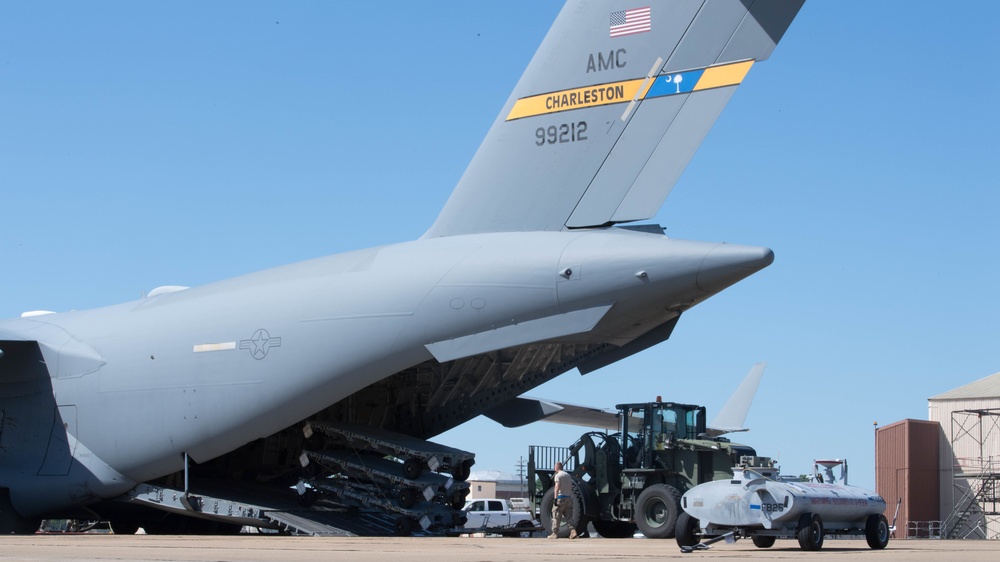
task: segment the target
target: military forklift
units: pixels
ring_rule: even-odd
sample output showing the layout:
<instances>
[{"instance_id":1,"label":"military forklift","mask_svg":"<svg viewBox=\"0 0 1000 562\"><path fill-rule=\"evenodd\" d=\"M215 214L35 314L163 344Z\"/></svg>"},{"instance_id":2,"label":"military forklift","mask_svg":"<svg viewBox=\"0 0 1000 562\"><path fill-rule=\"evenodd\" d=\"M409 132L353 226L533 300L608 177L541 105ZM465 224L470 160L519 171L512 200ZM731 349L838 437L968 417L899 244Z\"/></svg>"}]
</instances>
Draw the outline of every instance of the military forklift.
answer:
<instances>
[{"instance_id":1,"label":"military forklift","mask_svg":"<svg viewBox=\"0 0 1000 562\"><path fill-rule=\"evenodd\" d=\"M596 431L585 433L569 447L530 446L528 460L528 486L533 508L547 532L552 533L552 513L554 464L559 461L574 478L573 515L555 531L560 536L567 536L573 528L580 534L586 533L589 522L601 536L608 538L631 538L637 530L649 538L672 538L680 510L679 501L685 491L700 483L732 477L732 469L742 456L757 454L751 447L733 443L706 427L706 409L702 406L665 402L658 397L654 402L617 405L619 427L616 433Z\"/></svg>"}]
</instances>

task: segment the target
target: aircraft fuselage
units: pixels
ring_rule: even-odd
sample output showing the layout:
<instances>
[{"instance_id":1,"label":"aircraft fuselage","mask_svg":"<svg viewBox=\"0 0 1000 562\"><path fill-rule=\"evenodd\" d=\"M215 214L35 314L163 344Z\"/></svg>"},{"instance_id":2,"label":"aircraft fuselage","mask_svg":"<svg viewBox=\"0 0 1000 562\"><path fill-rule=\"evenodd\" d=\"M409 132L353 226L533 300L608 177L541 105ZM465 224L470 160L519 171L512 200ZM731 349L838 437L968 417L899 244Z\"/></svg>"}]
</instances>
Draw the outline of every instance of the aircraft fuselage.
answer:
<instances>
[{"instance_id":1,"label":"aircraft fuselage","mask_svg":"<svg viewBox=\"0 0 1000 562\"><path fill-rule=\"evenodd\" d=\"M617 229L477 234L425 239L320 258L194 288L156 294L140 300L104 308L0 321L0 341L6 342L0 362L0 488L9 488L12 505L24 516L120 495L136 484L182 470L184 453L201 463L294 424L373 383L419 363L436 358L441 361L535 341L563 339L623 345L715 293L771 263L773 256L767 248L675 240L660 235Z\"/></svg>"}]
</instances>

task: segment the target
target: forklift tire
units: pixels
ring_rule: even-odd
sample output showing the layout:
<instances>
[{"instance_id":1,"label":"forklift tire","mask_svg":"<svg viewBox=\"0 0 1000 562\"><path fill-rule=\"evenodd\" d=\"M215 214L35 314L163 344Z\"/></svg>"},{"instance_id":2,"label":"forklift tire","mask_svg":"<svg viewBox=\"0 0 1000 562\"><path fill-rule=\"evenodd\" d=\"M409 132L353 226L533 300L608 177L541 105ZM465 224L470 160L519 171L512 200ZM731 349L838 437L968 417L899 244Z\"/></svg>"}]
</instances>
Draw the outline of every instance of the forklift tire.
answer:
<instances>
[{"instance_id":1,"label":"forklift tire","mask_svg":"<svg viewBox=\"0 0 1000 562\"><path fill-rule=\"evenodd\" d=\"M637 530L636 524L620 521L610 521L597 519L592 522L595 529L600 536L604 538L614 539L619 538L632 538Z\"/></svg>"},{"instance_id":2,"label":"forklift tire","mask_svg":"<svg viewBox=\"0 0 1000 562\"><path fill-rule=\"evenodd\" d=\"M675 528L680 510L679 501L681 495L677 489L667 484L655 484L648 487L640 493L636 501L635 510L635 521L640 531L648 538L673 538L675 534Z\"/></svg>"},{"instance_id":3,"label":"forklift tire","mask_svg":"<svg viewBox=\"0 0 1000 562\"><path fill-rule=\"evenodd\" d=\"M572 513L568 520L563 522L555 532L559 538L568 538L570 534L571 530L576 530L578 534L582 533L586 528L588 521L584 514L583 504L581 496L575 488L572 496L573 508ZM547 534L552 534L553 514L552 510L554 501L554 488L550 487L543 496L540 506L540 511L539 516L541 523Z\"/></svg>"},{"instance_id":4,"label":"forklift tire","mask_svg":"<svg viewBox=\"0 0 1000 562\"><path fill-rule=\"evenodd\" d=\"M686 511L679 514L675 528L675 539L679 547L690 547L696 545L700 542L700 537L695 533L699 531L699 520L691 516Z\"/></svg>"}]
</instances>

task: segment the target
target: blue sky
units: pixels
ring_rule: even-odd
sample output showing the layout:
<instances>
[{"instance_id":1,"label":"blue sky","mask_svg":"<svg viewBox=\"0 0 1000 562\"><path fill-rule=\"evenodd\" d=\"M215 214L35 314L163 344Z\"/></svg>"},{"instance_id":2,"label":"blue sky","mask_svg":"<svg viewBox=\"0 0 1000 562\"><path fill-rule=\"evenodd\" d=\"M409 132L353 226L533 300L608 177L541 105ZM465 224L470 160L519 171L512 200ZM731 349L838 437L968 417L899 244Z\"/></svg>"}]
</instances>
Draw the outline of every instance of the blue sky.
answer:
<instances>
[{"instance_id":1,"label":"blue sky","mask_svg":"<svg viewBox=\"0 0 1000 562\"><path fill-rule=\"evenodd\" d=\"M83 309L128 301L161 284L196 285L299 260L418 237L431 224L560 8L559 1L418 3L136 2L2 3L0 11L0 318L31 310ZM780 460L785 472L806 473L815 457L847 457L855 484L874 486L873 424L927 418L926 398L1000 371L1000 192L998 188L1000 61L1000 4L986 1L937 6L901 1L809 0L769 61L754 66L655 219L672 237L770 246L777 256L773 265L685 314L668 342L588 376L570 372L530 394L603 407L661 396L668 400L706 404L710 418L755 361L770 364L741 440ZM529 444L568 445L581 430L547 423L510 431L486 419L441 435L438 441L477 452L477 468L512 471Z\"/></svg>"}]
</instances>

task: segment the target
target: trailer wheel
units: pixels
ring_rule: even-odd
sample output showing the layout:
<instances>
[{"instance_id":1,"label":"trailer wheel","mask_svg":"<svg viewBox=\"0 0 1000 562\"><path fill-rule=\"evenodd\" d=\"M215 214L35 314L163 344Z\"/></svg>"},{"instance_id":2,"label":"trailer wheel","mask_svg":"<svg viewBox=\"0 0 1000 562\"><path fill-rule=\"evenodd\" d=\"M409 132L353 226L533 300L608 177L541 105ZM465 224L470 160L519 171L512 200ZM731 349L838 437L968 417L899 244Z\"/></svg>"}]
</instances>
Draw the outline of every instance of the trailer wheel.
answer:
<instances>
[{"instance_id":1,"label":"trailer wheel","mask_svg":"<svg viewBox=\"0 0 1000 562\"><path fill-rule=\"evenodd\" d=\"M776 540L776 536L760 535L753 535L751 538L754 545L758 548L770 548L775 544Z\"/></svg>"},{"instance_id":2,"label":"trailer wheel","mask_svg":"<svg viewBox=\"0 0 1000 562\"><path fill-rule=\"evenodd\" d=\"M698 520L684 511L678 516L675 528L675 539L679 547L688 547L697 545L701 540L696 534L700 525Z\"/></svg>"},{"instance_id":3,"label":"trailer wheel","mask_svg":"<svg viewBox=\"0 0 1000 562\"><path fill-rule=\"evenodd\" d=\"M815 514L806 513L799 518L797 530L797 536L799 544L802 550L811 551L817 551L821 549L824 541L824 529L820 516Z\"/></svg>"},{"instance_id":4,"label":"trailer wheel","mask_svg":"<svg viewBox=\"0 0 1000 562\"><path fill-rule=\"evenodd\" d=\"M632 523L620 521L610 521L597 519L592 522L595 530L604 538L632 538L637 529L636 525Z\"/></svg>"},{"instance_id":5,"label":"trailer wheel","mask_svg":"<svg viewBox=\"0 0 1000 562\"><path fill-rule=\"evenodd\" d=\"M889 528L887 520L885 516L881 514L874 514L869 516L866 522L866 540L871 549L883 549L887 546L889 539Z\"/></svg>"},{"instance_id":6,"label":"trailer wheel","mask_svg":"<svg viewBox=\"0 0 1000 562\"><path fill-rule=\"evenodd\" d=\"M637 499L635 519L639 530L648 538L672 538L675 534L675 527L680 509L679 505L680 495L679 491L672 486L665 484L654 484L642 491Z\"/></svg>"}]
</instances>

